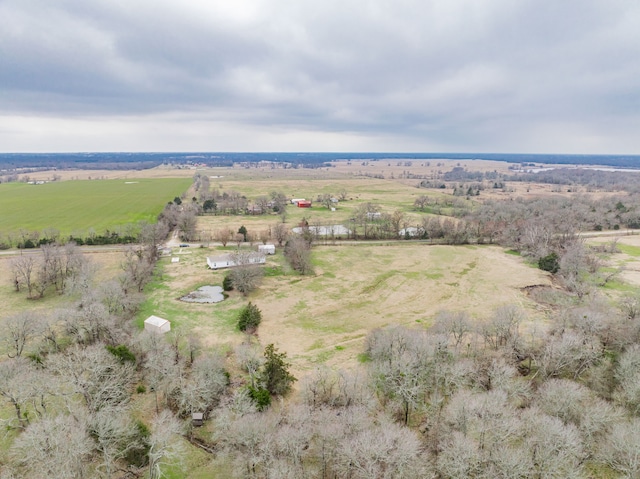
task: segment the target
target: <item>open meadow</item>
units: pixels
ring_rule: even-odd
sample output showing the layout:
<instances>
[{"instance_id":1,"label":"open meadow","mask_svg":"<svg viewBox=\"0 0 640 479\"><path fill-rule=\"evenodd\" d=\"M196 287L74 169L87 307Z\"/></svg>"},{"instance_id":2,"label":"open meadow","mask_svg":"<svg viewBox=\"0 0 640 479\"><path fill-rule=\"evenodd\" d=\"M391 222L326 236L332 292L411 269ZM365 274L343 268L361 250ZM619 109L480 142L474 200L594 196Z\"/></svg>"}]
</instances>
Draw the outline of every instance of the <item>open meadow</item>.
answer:
<instances>
[{"instance_id":1,"label":"open meadow","mask_svg":"<svg viewBox=\"0 0 640 479\"><path fill-rule=\"evenodd\" d=\"M385 246L362 244L317 246L313 251L314 275L299 276L288 268L280 250L276 255L268 257L265 276L260 288L246 297L234 291L222 304L187 304L177 299L203 285L221 285L227 270L207 270L206 256L220 254L221 248L177 248L173 256L180 258L179 263L171 263L168 257L161 258L159 268L162 273L149 289L148 298L138 317L139 325L148 316L153 314L169 319L174 327L186 334L195 334L205 345L231 348L244 340L237 328L237 313L250 300L262 310L263 318L257 334L263 344L273 343L291 358L296 372L301 374L322 363L345 369L352 366L363 349L363 339L372 329L394 324L418 328L429 327L438 310L467 311L476 322L489 318L496 307L514 303L527 311L528 319L522 327L544 327L544 311L527 298L523 288L534 285L550 285L550 276L497 246L453 246L402 243Z\"/></svg>"}]
</instances>

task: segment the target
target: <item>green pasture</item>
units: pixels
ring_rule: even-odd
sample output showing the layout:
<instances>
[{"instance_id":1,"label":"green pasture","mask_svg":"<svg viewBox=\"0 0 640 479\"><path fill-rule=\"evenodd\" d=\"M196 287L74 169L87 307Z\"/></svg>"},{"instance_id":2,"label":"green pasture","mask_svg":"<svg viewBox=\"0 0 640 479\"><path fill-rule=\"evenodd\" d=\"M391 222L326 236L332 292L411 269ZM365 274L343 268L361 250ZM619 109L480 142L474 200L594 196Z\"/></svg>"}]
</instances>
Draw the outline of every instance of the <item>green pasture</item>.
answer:
<instances>
[{"instance_id":1,"label":"green pasture","mask_svg":"<svg viewBox=\"0 0 640 479\"><path fill-rule=\"evenodd\" d=\"M93 180L56 182L39 185L32 185L24 183L14 183L0 184L0 234L16 234L22 230L31 231L42 231L48 228L56 228L62 235L77 234L83 235L92 229L99 234L126 224L136 223L143 220L153 222L166 204L186 191L192 182L190 178L165 178L159 179Z\"/></svg>"}]
</instances>

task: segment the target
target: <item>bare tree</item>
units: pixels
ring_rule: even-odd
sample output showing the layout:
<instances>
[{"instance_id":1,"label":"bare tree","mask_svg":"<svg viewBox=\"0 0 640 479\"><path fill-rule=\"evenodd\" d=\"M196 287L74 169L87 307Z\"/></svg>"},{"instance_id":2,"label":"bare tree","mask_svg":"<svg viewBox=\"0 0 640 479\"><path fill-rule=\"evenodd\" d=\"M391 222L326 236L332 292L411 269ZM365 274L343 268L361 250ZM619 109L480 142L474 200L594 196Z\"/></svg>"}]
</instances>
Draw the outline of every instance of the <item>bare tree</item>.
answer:
<instances>
[{"instance_id":1,"label":"bare tree","mask_svg":"<svg viewBox=\"0 0 640 479\"><path fill-rule=\"evenodd\" d=\"M264 273L261 267L252 261L254 253L247 251L236 251L232 256L235 265L231 271L230 275L234 288L246 295L258 287L263 277ZM242 237L241 233L239 236Z\"/></svg>"},{"instance_id":2,"label":"bare tree","mask_svg":"<svg viewBox=\"0 0 640 479\"><path fill-rule=\"evenodd\" d=\"M391 422L381 416L378 423L370 427L357 432L344 439L339 450L338 462L342 477L351 477L355 479L378 478L406 478L425 477L426 461L421 461L422 453L420 441L415 432Z\"/></svg>"},{"instance_id":3,"label":"bare tree","mask_svg":"<svg viewBox=\"0 0 640 479\"><path fill-rule=\"evenodd\" d=\"M535 358L539 368L538 371L543 377L559 377L564 375L568 375L576 379L598 360L603 355L603 347L597 339L585 337L572 331L565 331L564 333L548 337L541 349Z\"/></svg>"},{"instance_id":4,"label":"bare tree","mask_svg":"<svg viewBox=\"0 0 640 479\"><path fill-rule=\"evenodd\" d=\"M216 235L216 239L222 243L223 247L226 247L227 243L231 240L232 236L234 235L231 229L227 228L222 228L222 229L218 231Z\"/></svg>"},{"instance_id":5,"label":"bare tree","mask_svg":"<svg viewBox=\"0 0 640 479\"><path fill-rule=\"evenodd\" d=\"M434 324L435 331L440 331L453 337L454 343L456 348L459 347L465 335L473 331L471 322L468 313L461 311L448 311L444 310L437 313Z\"/></svg>"},{"instance_id":6,"label":"bare tree","mask_svg":"<svg viewBox=\"0 0 640 479\"><path fill-rule=\"evenodd\" d=\"M414 202L414 207L419 210L423 211L429 203L429 198L424 195L420 195Z\"/></svg>"},{"instance_id":7,"label":"bare tree","mask_svg":"<svg viewBox=\"0 0 640 479\"><path fill-rule=\"evenodd\" d=\"M23 285L27 287L28 295L31 299L34 286L34 274L36 270L36 260L34 256L30 255L23 255L25 256L20 256L12 260L11 265L13 275L14 285L17 291L19 291L21 286Z\"/></svg>"},{"instance_id":8,"label":"bare tree","mask_svg":"<svg viewBox=\"0 0 640 479\"><path fill-rule=\"evenodd\" d=\"M140 226L139 241L147 247L152 249L155 251L158 247L167 237L169 233L169 228L166 222L162 221L159 221L155 223L142 222Z\"/></svg>"},{"instance_id":9,"label":"bare tree","mask_svg":"<svg viewBox=\"0 0 640 479\"><path fill-rule=\"evenodd\" d=\"M544 383L536 396L534 404L548 415L559 418L565 424L572 424L578 428L586 445L590 446L594 454L604 438L609 435L611 426L623 417L622 411L616 409L608 402L596 397L594 393L586 387L573 381L565 379L552 379Z\"/></svg>"},{"instance_id":10,"label":"bare tree","mask_svg":"<svg viewBox=\"0 0 640 479\"><path fill-rule=\"evenodd\" d=\"M130 292L128 295L124 288L125 284L114 280L99 283L97 291L97 295L102 304L106 307L108 314L122 317L133 312L141 300L141 296Z\"/></svg>"},{"instance_id":11,"label":"bare tree","mask_svg":"<svg viewBox=\"0 0 640 479\"><path fill-rule=\"evenodd\" d=\"M390 224L392 231L392 237L397 238L399 235L405 221L405 214L400 210L395 210L390 217Z\"/></svg>"},{"instance_id":12,"label":"bare tree","mask_svg":"<svg viewBox=\"0 0 640 479\"><path fill-rule=\"evenodd\" d=\"M16 416L15 419L17 427L25 427L28 422L27 406L34 396L34 387L36 383L31 365L28 361L22 358L17 358L14 360L0 362L0 396L4 398L13 408ZM13 421L5 421L9 423L10 428Z\"/></svg>"},{"instance_id":13,"label":"bare tree","mask_svg":"<svg viewBox=\"0 0 640 479\"><path fill-rule=\"evenodd\" d=\"M187 241L191 241L196 237L197 215L198 211L196 205L187 205L182 208L178 217L177 227L183 240Z\"/></svg>"},{"instance_id":14,"label":"bare tree","mask_svg":"<svg viewBox=\"0 0 640 479\"><path fill-rule=\"evenodd\" d=\"M634 344L627 349L620 357L615 372L615 378L618 384L615 394L615 398L636 415L640 410L640 345Z\"/></svg>"},{"instance_id":15,"label":"bare tree","mask_svg":"<svg viewBox=\"0 0 640 479\"><path fill-rule=\"evenodd\" d=\"M264 362L262 350L257 344L243 343L236 347L235 352L236 361L241 368L249 374L252 388L256 386L256 381L258 377L258 373Z\"/></svg>"},{"instance_id":16,"label":"bare tree","mask_svg":"<svg viewBox=\"0 0 640 479\"><path fill-rule=\"evenodd\" d=\"M262 215L266 214L269 210L269 205L270 201L268 197L266 196L259 196L255 201L255 203L259 210L261 215Z\"/></svg>"},{"instance_id":17,"label":"bare tree","mask_svg":"<svg viewBox=\"0 0 640 479\"><path fill-rule=\"evenodd\" d=\"M182 450L182 445L179 441L179 436L181 429L179 421L167 410L164 410L152 420L151 434L149 438L149 475L150 479L160 479L165 476L162 468L172 464L174 465L179 460Z\"/></svg>"},{"instance_id":18,"label":"bare tree","mask_svg":"<svg viewBox=\"0 0 640 479\"><path fill-rule=\"evenodd\" d=\"M103 408L125 405L130 400L130 390L134 377L134 366L130 363L122 363L99 343L83 349L76 346L62 353L51 356L47 364L53 373L58 375L67 386L80 397L90 413L94 413Z\"/></svg>"},{"instance_id":19,"label":"bare tree","mask_svg":"<svg viewBox=\"0 0 640 479\"><path fill-rule=\"evenodd\" d=\"M88 434L85 422L77 417L62 415L44 418L31 424L16 440L11 450L12 460L21 473L21 477L28 477L36 479L56 478L65 479L79 479L87 476L89 469L89 457L95 444Z\"/></svg>"},{"instance_id":20,"label":"bare tree","mask_svg":"<svg viewBox=\"0 0 640 479\"><path fill-rule=\"evenodd\" d=\"M196 360L193 366L191 377L187 379L183 378L175 383L171 393L171 402L180 417L190 417L192 413L197 412L208 414L219 401L227 386L228 380L224 366L224 362L222 356L207 355Z\"/></svg>"},{"instance_id":21,"label":"bare tree","mask_svg":"<svg viewBox=\"0 0 640 479\"><path fill-rule=\"evenodd\" d=\"M614 425L610 434L604 443L598 458L603 462L626 477L633 478L640 476L640 419L633 418L626 422L621 422Z\"/></svg>"},{"instance_id":22,"label":"bare tree","mask_svg":"<svg viewBox=\"0 0 640 479\"><path fill-rule=\"evenodd\" d=\"M506 346L515 347L519 337L519 326L524 318L524 312L518 306L507 304L496 309L491 319L480 325L480 331L486 343L495 349Z\"/></svg>"},{"instance_id":23,"label":"bare tree","mask_svg":"<svg viewBox=\"0 0 640 479\"><path fill-rule=\"evenodd\" d=\"M272 206L274 212L281 213L285 211L288 202L285 194L277 191L272 191L270 195Z\"/></svg>"},{"instance_id":24,"label":"bare tree","mask_svg":"<svg viewBox=\"0 0 640 479\"><path fill-rule=\"evenodd\" d=\"M261 230L258 234L259 241L263 244L267 243L271 237L271 233L270 229L264 229L266 230Z\"/></svg>"},{"instance_id":25,"label":"bare tree","mask_svg":"<svg viewBox=\"0 0 640 479\"><path fill-rule=\"evenodd\" d=\"M135 450L143 450L145 445L141 444L136 425L128 408L119 406L113 407L109 406L101 409L92 414L87 416L87 430L94 439L96 450L100 453L101 463L97 468L105 478L112 478L118 467L118 461L124 458L131 452Z\"/></svg>"},{"instance_id":26,"label":"bare tree","mask_svg":"<svg viewBox=\"0 0 640 479\"><path fill-rule=\"evenodd\" d=\"M284 223L276 223L272 228L272 232L274 237L277 241L279 246L282 246L286 240L288 236L289 231Z\"/></svg>"},{"instance_id":27,"label":"bare tree","mask_svg":"<svg viewBox=\"0 0 640 479\"><path fill-rule=\"evenodd\" d=\"M176 364L174 351L162 336L153 333L143 332L140 337L140 346L146 357L144 362L145 378L151 387L154 393L156 413L160 413L160 399L162 395L167 400L174 383L181 380L184 373L182 363Z\"/></svg>"},{"instance_id":28,"label":"bare tree","mask_svg":"<svg viewBox=\"0 0 640 479\"><path fill-rule=\"evenodd\" d=\"M311 259L311 244L300 237L293 237L287 241L284 251L284 254L292 268L303 275L308 275L313 273L313 265Z\"/></svg>"},{"instance_id":29,"label":"bare tree","mask_svg":"<svg viewBox=\"0 0 640 479\"><path fill-rule=\"evenodd\" d=\"M5 320L2 336L3 342L7 344L9 350L8 355L11 359L21 356L28 342L37 335L40 329L41 323L40 319L34 311L25 311L12 316Z\"/></svg>"},{"instance_id":30,"label":"bare tree","mask_svg":"<svg viewBox=\"0 0 640 479\"><path fill-rule=\"evenodd\" d=\"M121 265L124 274L121 278L121 283L123 286L123 290L127 293L132 289L137 292L141 292L153 273L154 265L154 258L150 258L145 254L143 249L132 247L128 247L125 252L125 257Z\"/></svg>"},{"instance_id":31,"label":"bare tree","mask_svg":"<svg viewBox=\"0 0 640 479\"><path fill-rule=\"evenodd\" d=\"M80 305L77 309L68 311L64 319L65 331L79 344L87 345L102 341L112 344L117 344L122 335L114 317L110 315L107 308L103 303L99 302L93 297L84 298Z\"/></svg>"}]
</instances>

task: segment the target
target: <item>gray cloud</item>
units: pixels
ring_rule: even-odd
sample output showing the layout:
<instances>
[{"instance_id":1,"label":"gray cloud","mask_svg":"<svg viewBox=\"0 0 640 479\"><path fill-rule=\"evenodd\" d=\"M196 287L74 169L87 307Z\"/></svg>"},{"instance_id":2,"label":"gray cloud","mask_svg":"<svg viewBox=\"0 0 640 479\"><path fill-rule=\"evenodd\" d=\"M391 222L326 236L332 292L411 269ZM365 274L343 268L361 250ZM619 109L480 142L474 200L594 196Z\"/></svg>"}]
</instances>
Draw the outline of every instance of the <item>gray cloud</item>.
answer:
<instances>
[{"instance_id":1,"label":"gray cloud","mask_svg":"<svg viewBox=\"0 0 640 479\"><path fill-rule=\"evenodd\" d=\"M178 3L167 0L123 2L107 0L0 0L0 116L0 140L7 151L37 149L230 150L322 150L345 149L602 153L640 153L640 99L640 4L631 0L571 0L560 2L545 0L403 0L298 2L291 0L187 1ZM114 132L137 131L138 141L115 134L116 147L112 147ZM73 134L62 125L74 124ZM160 131L166 137L153 141Z\"/></svg>"}]
</instances>

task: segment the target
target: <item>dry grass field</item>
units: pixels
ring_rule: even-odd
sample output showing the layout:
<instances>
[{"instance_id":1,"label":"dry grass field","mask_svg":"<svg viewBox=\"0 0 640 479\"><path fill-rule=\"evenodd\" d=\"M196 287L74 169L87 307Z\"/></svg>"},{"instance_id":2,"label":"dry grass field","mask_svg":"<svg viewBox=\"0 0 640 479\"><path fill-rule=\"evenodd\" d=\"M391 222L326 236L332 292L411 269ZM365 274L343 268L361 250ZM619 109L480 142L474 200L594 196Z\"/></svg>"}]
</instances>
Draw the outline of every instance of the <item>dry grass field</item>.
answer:
<instances>
[{"instance_id":1,"label":"dry grass field","mask_svg":"<svg viewBox=\"0 0 640 479\"><path fill-rule=\"evenodd\" d=\"M353 365L363 346L363 339L370 330L392 324L426 327L430 325L436 313L442 309L467 311L478 321L488 318L494 309L505 304L516 304L527 310L530 323L544 321L544 313L520 290L526 286L550 283L549 277L543 272L524 263L520 257L508 254L501 248L493 246L447 246L401 243L390 246L359 244L335 246L317 246L313 251L315 275L300 276L289 271L284 263L281 251L267 260L266 275L260 288L246 298L234 292L224 302L216 304L189 304L178 301L178 297L206 284L221 285L225 272L206 270L205 256L215 254L217 248L185 248L175 251L181 262L172 264L168 257L161 260L162 278L149 292L149 298L139 317L140 321L152 313L166 318L185 333L194 333L208 346L231 347L244 339L236 327L237 311L250 300L262 310L264 320L257 331L262 344L274 343L291 358L297 373L303 373L319 364L347 367Z\"/></svg>"}]
</instances>

